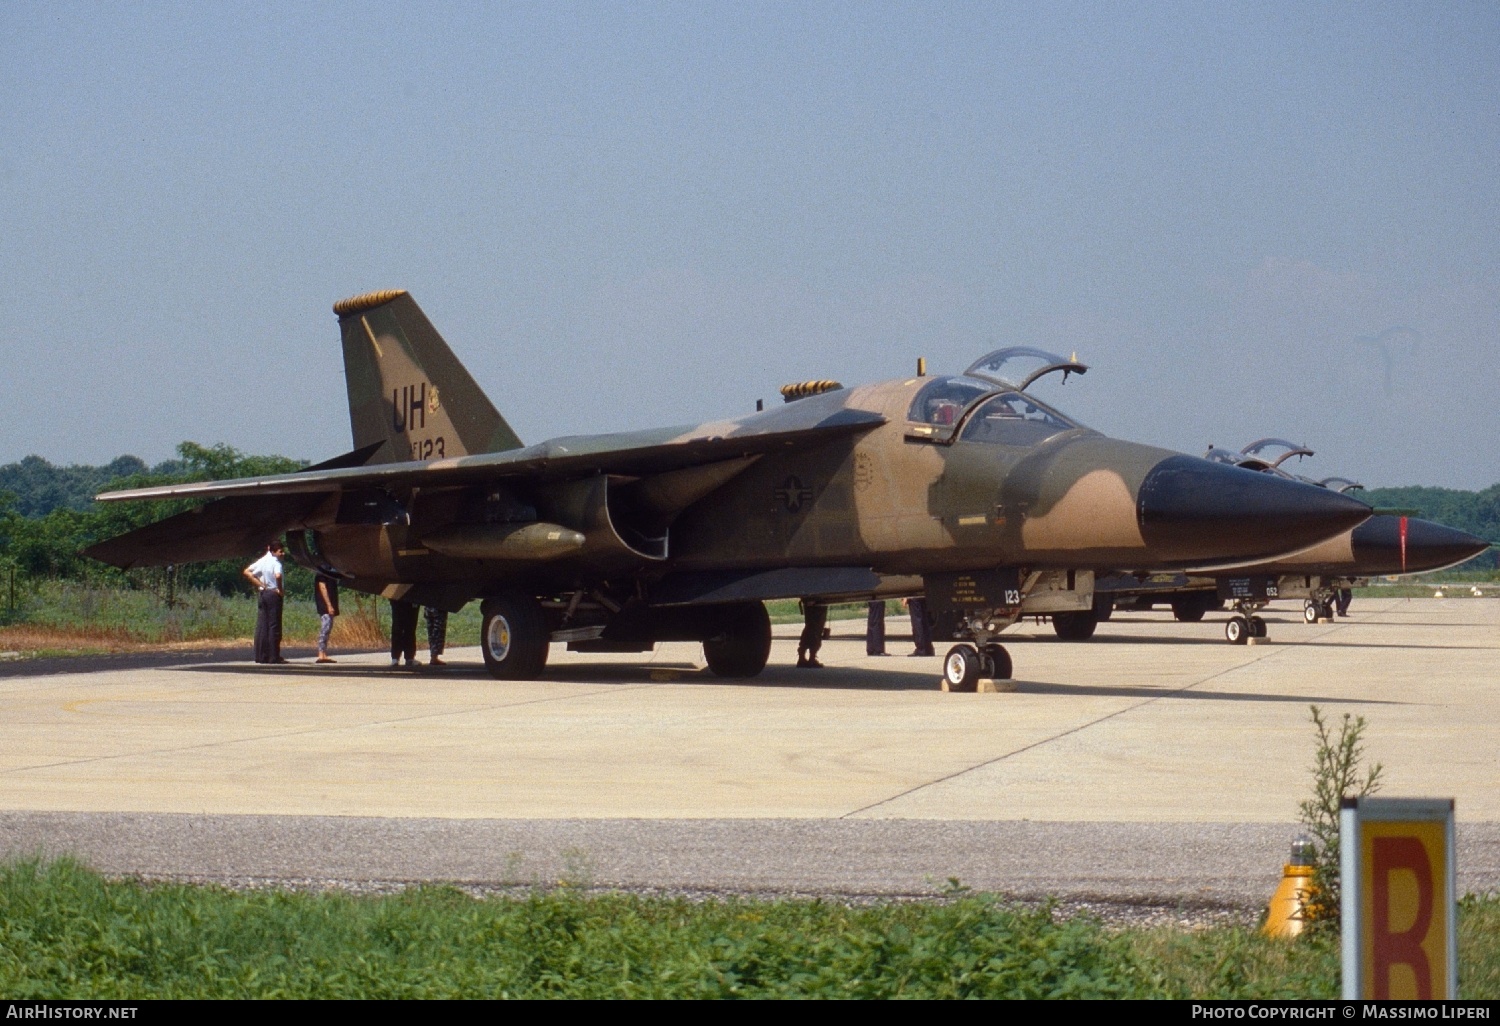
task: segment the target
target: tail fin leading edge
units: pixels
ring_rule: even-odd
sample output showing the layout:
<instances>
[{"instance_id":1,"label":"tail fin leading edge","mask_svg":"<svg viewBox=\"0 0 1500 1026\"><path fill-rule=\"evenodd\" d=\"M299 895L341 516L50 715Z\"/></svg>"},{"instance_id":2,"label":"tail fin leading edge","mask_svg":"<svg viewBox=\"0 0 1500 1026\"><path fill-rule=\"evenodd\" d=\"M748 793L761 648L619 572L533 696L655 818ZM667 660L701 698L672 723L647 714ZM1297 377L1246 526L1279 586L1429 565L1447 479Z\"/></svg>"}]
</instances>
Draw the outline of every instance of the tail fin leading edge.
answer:
<instances>
[{"instance_id":1,"label":"tail fin leading edge","mask_svg":"<svg viewBox=\"0 0 1500 1026\"><path fill-rule=\"evenodd\" d=\"M369 460L373 464L448 458L520 448L523 444L413 300L403 289L363 294L334 304L334 311L339 317L354 448L386 443Z\"/></svg>"}]
</instances>

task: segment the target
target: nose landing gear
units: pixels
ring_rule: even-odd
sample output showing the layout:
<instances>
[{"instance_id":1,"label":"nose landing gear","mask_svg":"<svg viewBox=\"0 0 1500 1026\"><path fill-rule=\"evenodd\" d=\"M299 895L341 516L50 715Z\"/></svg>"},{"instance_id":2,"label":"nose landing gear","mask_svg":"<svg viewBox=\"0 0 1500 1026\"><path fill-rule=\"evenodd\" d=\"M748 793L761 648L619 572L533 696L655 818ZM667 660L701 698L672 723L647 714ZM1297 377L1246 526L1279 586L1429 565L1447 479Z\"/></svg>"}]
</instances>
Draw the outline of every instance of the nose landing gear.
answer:
<instances>
[{"instance_id":1,"label":"nose landing gear","mask_svg":"<svg viewBox=\"0 0 1500 1026\"><path fill-rule=\"evenodd\" d=\"M1234 604L1235 614L1226 622L1225 629L1226 640L1232 644L1246 644L1252 639L1261 639L1267 637L1267 628L1264 620L1255 613L1266 603L1246 600L1239 600Z\"/></svg>"},{"instance_id":2,"label":"nose landing gear","mask_svg":"<svg viewBox=\"0 0 1500 1026\"><path fill-rule=\"evenodd\" d=\"M1304 601L1304 622L1311 624L1331 620L1334 616L1334 601L1331 595L1325 597L1322 592Z\"/></svg>"},{"instance_id":3,"label":"nose landing gear","mask_svg":"<svg viewBox=\"0 0 1500 1026\"><path fill-rule=\"evenodd\" d=\"M1000 644L991 642L977 646L966 644L955 645L947 654L944 660L944 679L950 691L961 692L975 692L980 678L1009 679L1013 672L1013 663L1008 651Z\"/></svg>"}]
</instances>

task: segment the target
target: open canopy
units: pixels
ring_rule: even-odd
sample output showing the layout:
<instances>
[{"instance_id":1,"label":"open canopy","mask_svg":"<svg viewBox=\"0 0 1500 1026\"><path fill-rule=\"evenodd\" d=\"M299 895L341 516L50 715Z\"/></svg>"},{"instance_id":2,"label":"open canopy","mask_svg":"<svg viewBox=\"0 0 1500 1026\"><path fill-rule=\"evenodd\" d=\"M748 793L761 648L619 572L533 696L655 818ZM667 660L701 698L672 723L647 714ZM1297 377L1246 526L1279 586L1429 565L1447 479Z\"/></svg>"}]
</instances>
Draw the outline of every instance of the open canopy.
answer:
<instances>
[{"instance_id":1,"label":"open canopy","mask_svg":"<svg viewBox=\"0 0 1500 1026\"><path fill-rule=\"evenodd\" d=\"M996 350L979 359L964 372L966 376L984 379L1006 388L1023 391L1041 377L1061 370L1065 380L1070 373L1086 374L1088 367L1078 362L1076 357L1065 358L1038 348L1023 346L1015 346Z\"/></svg>"}]
</instances>

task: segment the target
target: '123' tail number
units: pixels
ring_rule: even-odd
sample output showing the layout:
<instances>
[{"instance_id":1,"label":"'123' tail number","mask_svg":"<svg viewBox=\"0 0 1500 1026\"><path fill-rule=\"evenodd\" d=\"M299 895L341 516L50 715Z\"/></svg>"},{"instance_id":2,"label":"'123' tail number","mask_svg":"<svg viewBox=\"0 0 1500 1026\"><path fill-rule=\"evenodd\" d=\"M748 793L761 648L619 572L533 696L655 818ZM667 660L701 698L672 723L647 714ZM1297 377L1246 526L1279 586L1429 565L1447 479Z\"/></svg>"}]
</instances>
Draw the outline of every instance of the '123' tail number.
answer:
<instances>
[{"instance_id":1,"label":"'123' tail number","mask_svg":"<svg viewBox=\"0 0 1500 1026\"><path fill-rule=\"evenodd\" d=\"M445 457L445 440L443 436L433 438L414 440L410 443L411 457L413 461L430 460L436 458L440 459Z\"/></svg>"}]
</instances>

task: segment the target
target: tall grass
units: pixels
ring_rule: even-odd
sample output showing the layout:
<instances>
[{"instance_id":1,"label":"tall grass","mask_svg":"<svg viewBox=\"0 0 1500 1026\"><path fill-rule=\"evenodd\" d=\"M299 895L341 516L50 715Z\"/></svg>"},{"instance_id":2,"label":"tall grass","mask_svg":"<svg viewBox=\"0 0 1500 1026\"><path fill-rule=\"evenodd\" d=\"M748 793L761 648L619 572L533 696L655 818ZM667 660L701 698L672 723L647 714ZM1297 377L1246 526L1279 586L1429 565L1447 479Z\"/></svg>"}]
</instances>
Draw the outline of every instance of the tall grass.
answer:
<instances>
[{"instance_id":1,"label":"tall grass","mask_svg":"<svg viewBox=\"0 0 1500 1026\"><path fill-rule=\"evenodd\" d=\"M380 617L382 602L375 597L346 591L340 600L340 615L336 618L334 632L331 636L330 644L348 648L382 648L388 644L389 634Z\"/></svg>"},{"instance_id":2,"label":"tall grass","mask_svg":"<svg viewBox=\"0 0 1500 1026\"><path fill-rule=\"evenodd\" d=\"M162 593L65 581L39 581L25 591L9 624L0 628L0 647L22 651L55 650L106 651L177 644L248 640L253 636L257 612L253 594L226 596L209 589L186 589L178 591L169 605ZM379 616L383 600L346 591L333 636L333 644L353 648L383 647L388 637ZM311 600L288 599L284 605L283 640L291 644L310 644L316 639L320 621ZM472 630L477 633L477 612ZM468 626L460 620L458 629Z\"/></svg>"},{"instance_id":3,"label":"tall grass","mask_svg":"<svg viewBox=\"0 0 1500 1026\"><path fill-rule=\"evenodd\" d=\"M211 888L109 882L69 861L43 865L33 860L0 869L0 992L11 998L141 998L774 997L1119 997L1148 995L1156 990L1119 939L1084 921L1054 923L1047 911L1019 911L976 897L941 905L914 904L851 908L825 902L655 899L623 895L588 896L565 889L522 899L475 900L451 888L424 888L393 896L360 898L338 893L232 892Z\"/></svg>"},{"instance_id":4,"label":"tall grass","mask_svg":"<svg viewBox=\"0 0 1500 1026\"><path fill-rule=\"evenodd\" d=\"M257 610L252 594L225 596L213 590L187 589L177 592L170 606L161 592L45 579L30 584L19 597L16 612L0 630L0 649L24 652L103 652L174 645L249 641L253 636ZM344 589L330 644L333 650L383 648L388 644L389 613L387 600ZM288 598L283 608L283 642L308 646L316 640L320 624L312 599ZM462 612L449 616L448 641L453 647L477 644L481 619L479 603L470 603ZM419 648L426 645L425 631L418 628Z\"/></svg>"},{"instance_id":5,"label":"tall grass","mask_svg":"<svg viewBox=\"0 0 1500 1026\"><path fill-rule=\"evenodd\" d=\"M516 898L474 899L452 888L426 887L388 896L256 891L109 881L71 861L0 864L0 992L13 999L72 998L842 997L846 998L1071 997L1327 998L1338 993L1336 936L1278 942L1243 927L1188 931L1165 928L1110 930L1089 919L1056 920L1048 908L1019 909L981 896L961 895L942 903L896 903L851 907L824 901L689 900L612 894L590 895L568 888ZM1466 998L1500 997L1500 899L1466 899L1460 920L1461 990Z\"/></svg>"},{"instance_id":6,"label":"tall grass","mask_svg":"<svg viewBox=\"0 0 1500 1026\"><path fill-rule=\"evenodd\" d=\"M803 623L803 615L798 600L773 600L765 602L770 618L774 624ZM830 621L838 620L861 619L866 618L868 604L863 602L830 605L828 615ZM896 624L888 624L888 630L894 629L899 631L906 615L906 611L897 600L890 600L886 602L888 618L904 618Z\"/></svg>"}]
</instances>

